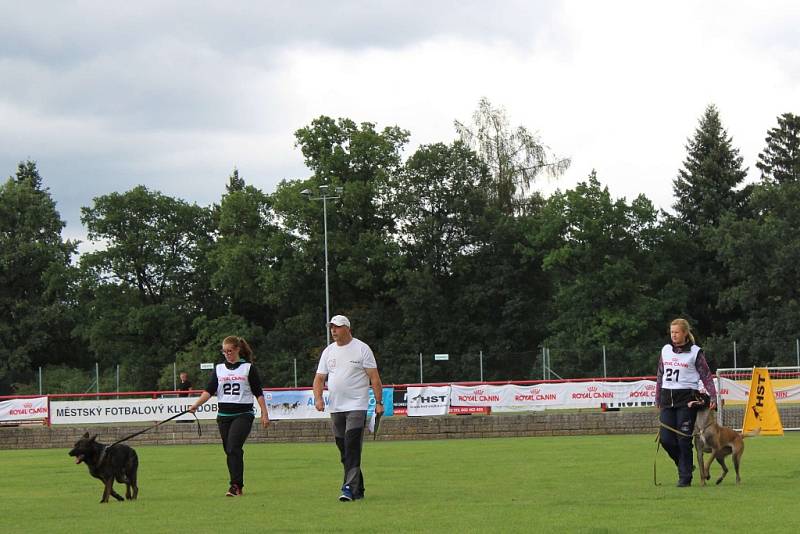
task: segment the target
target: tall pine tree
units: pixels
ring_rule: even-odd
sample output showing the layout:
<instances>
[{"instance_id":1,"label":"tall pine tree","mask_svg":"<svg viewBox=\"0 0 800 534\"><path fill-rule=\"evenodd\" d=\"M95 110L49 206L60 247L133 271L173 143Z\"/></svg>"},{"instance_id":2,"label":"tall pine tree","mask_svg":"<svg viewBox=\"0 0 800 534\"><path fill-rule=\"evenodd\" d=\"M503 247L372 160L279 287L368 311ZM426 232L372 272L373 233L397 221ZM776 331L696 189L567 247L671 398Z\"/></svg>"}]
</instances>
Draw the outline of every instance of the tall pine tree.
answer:
<instances>
[{"instance_id":1,"label":"tall pine tree","mask_svg":"<svg viewBox=\"0 0 800 534\"><path fill-rule=\"evenodd\" d=\"M687 146L687 156L677 178L673 182L673 190L677 201L673 206L680 221L684 223L692 236L696 237L704 226L718 226L723 215L728 212L739 212L745 198L746 190L736 190L746 177L747 169L742 168L742 158L722 125L717 108L710 104L706 109L693 138L689 139Z\"/></svg>"},{"instance_id":2,"label":"tall pine tree","mask_svg":"<svg viewBox=\"0 0 800 534\"><path fill-rule=\"evenodd\" d=\"M785 113L778 117L778 127L769 130L764 151L759 154L759 160L756 166L761 172L762 181L780 184L800 181L800 117L791 113Z\"/></svg>"},{"instance_id":3,"label":"tall pine tree","mask_svg":"<svg viewBox=\"0 0 800 534\"><path fill-rule=\"evenodd\" d=\"M688 140L686 158L673 184L676 201L673 206L678 217L674 228L679 249L665 252L682 259L678 264L683 266L681 276L691 291L687 310L675 310L675 314L687 314L694 323L702 339L724 335L730 318L719 311L719 296L730 284L730 274L716 258L716 244L713 237L714 231L725 217L736 219L742 217L750 187L739 188L746 176L746 169L742 169L742 158L722 124L717 108L710 104L706 109L692 138Z\"/></svg>"}]
</instances>

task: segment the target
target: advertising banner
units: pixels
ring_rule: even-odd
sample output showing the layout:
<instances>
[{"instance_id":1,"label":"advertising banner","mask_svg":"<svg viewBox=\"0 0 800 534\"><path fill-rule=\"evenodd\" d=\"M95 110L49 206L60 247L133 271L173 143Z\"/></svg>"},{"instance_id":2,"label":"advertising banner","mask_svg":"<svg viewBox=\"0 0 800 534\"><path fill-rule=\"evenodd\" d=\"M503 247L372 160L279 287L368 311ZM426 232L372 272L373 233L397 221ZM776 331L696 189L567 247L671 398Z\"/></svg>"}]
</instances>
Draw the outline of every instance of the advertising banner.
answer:
<instances>
[{"instance_id":1,"label":"advertising banner","mask_svg":"<svg viewBox=\"0 0 800 534\"><path fill-rule=\"evenodd\" d=\"M747 400L749 392L749 383L744 383L740 381L736 381L720 377L716 383L720 396L727 401L737 401L744 402Z\"/></svg>"},{"instance_id":2,"label":"advertising banner","mask_svg":"<svg viewBox=\"0 0 800 534\"><path fill-rule=\"evenodd\" d=\"M193 404L195 398L162 398L156 399L149 398L145 399L119 399L60 401L51 401L51 425L66 424L107 423L130 422L156 422L166 419L187 409ZM199 408L196 415L200 419L212 419L216 417L217 411L216 399L213 398ZM175 420L194 420L194 415L186 414Z\"/></svg>"},{"instance_id":3,"label":"advertising banner","mask_svg":"<svg viewBox=\"0 0 800 534\"><path fill-rule=\"evenodd\" d=\"M50 405L51 424L119 423L124 422L157 422L182 412L191 407L197 397L183 398L169 398L115 399L70 401L52 401ZM318 412L315 408L312 390L273 391L265 390L264 395L270 419L274 420L295 419L322 419L330 417L328 412ZM218 411L217 397L213 397L198 409L196 414L198 419L215 419ZM383 388L385 415L392 415L393 388ZM193 414L184 414L174 420L194 421ZM256 401L254 405L256 418L260 418L260 407ZM328 400L328 390L322 393L327 406ZM46 397L43 397L45 414L41 417L46 418ZM370 410L374 410L374 401L371 395ZM29 401L29 399L20 399L13 402Z\"/></svg>"},{"instance_id":4,"label":"advertising banner","mask_svg":"<svg viewBox=\"0 0 800 534\"><path fill-rule=\"evenodd\" d=\"M450 402L450 386L430 386L426 387L409 387L407 391L407 416L413 416L444 415L448 413L448 409Z\"/></svg>"},{"instance_id":5,"label":"advertising banner","mask_svg":"<svg viewBox=\"0 0 800 534\"><path fill-rule=\"evenodd\" d=\"M48 415L48 408L47 397L38 397L34 398L15 399L0 401L0 422L6 422L47 419Z\"/></svg>"},{"instance_id":6,"label":"advertising banner","mask_svg":"<svg viewBox=\"0 0 800 534\"><path fill-rule=\"evenodd\" d=\"M641 380L633 382L606 382L598 381L565 383L566 393L566 407L573 408L596 408L603 404L611 406L640 406L654 403L656 386L654 381L648 380Z\"/></svg>"},{"instance_id":7,"label":"advertising banner","mask_svg":"<svg viewBox=\"0 0 800 534\"><path fill-rule=\"evenodd\" d=\"M561 387L563 384L538 384L530 386L522 386L512 385L506 386L512 390L511 403L509 406L522 407L534 409L541 409L558 407L565 403L566 388Z\"/></svg>"},{"instance_id":8,"label":"advertising banner","mask_svg":"<svg viewBox=\"0 0 800 534\"><path fill-rule=\"evenodd\" d=\"M393 411L395 415L407 415L407 397L408 393L407 390L395 390L393 396Z\"/></svg>"},{"instance_id":9,"label":"advertising banner","mask_svg":"<svg viewBox=\"0 0 800 534\"><path fill-rule=\"evenodd\" d=\"M546 384L542 384L523 386L514 385L502 386L510 389L513 394L510 399L510 404L493 407L493 411L501 413L506 412L539 411L546 409L562 408L566 406L565 396L567 392L565 388L560 384Z\"/></svg>"},{"instance_id":10,"label":"advertising banner","mask_svg":"<svg viewBox=\"0 0 800 534\"><path fill-rule=\"evenodd\" d=\"M313 390L293 390L291 391L264 391L265 401L270 419L272 420L295 419L323 419L331 417L327 412L320 412L316 410L314 402ZM328 404L328 392L326 389L323 393L323 397L326 407Z\"/></svg>"},{"instance_id":11,"label":"advertising banner","mask_svg":"<svg viewBox=\"0 0 800 534\"><path fill-rule=\"evenodd\" d=\"M394 401L394 388L382 388L382 400L384 408L383 416L390 416L394 415L393 407ZM370 399L367 415L371 417L374 412L375 402L372 388L370 387L369 391Z\"/></svg>"},{"instance_id":12,"label":"advertising banner","mask_svg":"<svg viewBox=\"0 0 800 534\"><path fill-rule=\"evenodd\" d=\"M499 386L483 384L474 386L463 386L455 384L451 386L451 396L450 401L452 406L487 406L491 407L500 406L509 406L513 404L513 391L506 385Z\"/></svg>"},{"instance_id":13,"label":"advertising banner","mask_svg":"<svg viewBox=\"0 0 800 534\"><path fill-rule=\"evenodd\" d=\"M632 382L602 382L598 381L582 382L548 383L526 386L509 385L491 386L486 385L472 386L452 386L451 401L452 406L487 406L504 410L509 409L513 411L567 408L590 408L599 407L603 403L612 403L635 405L654 402L655 393L655 382L647 380Z\"/></svg>"},{"instance_id":14,"label":"advertising banner","mask_svg":"<svg viewBox=\"0 0 800 534\"><path fill-rule=\"evenodd\" d=\"M327 410L329 402L328 390L323 390L323 399L326 405L326 411L320 412L315 409L313 390L299 390L271 391L265 390L264 394L270 419L280 420L285 419L322 419L329 418L330 414ZM382 392L385 417L393 414L392 406L393 402L393 388L383 388ZM370 400L367 415L371 417L374 410L375 402L372 387L369 391Z\"/></svg>"},{"instance_id":15,"label":"advertising banner","mask_svg":"<svg viewBox=\"0 0 800 534\"><path fill-rule=\"evenodd\" d=\"M750 386L750 382L736 381L720 377L717 383L721 397L727 401L738 402L745 402L749 399ZM800 402L800 385L795 384L788 380L772 380L773 389L776 402ZM781 386L778 385L779 381L783 383Z\"/></svg>"}]
</instances>

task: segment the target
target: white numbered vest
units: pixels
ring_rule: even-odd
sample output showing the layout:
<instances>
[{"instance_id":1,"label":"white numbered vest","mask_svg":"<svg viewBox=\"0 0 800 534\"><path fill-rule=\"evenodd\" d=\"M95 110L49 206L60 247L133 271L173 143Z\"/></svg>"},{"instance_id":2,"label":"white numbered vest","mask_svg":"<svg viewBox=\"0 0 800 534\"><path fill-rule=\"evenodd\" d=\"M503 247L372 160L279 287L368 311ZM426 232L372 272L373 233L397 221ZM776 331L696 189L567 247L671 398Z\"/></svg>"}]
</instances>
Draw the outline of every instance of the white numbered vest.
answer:
<instances>
[{"instance_id":1,"label":"white numbered vest","mask_svg":"<svg viewBox=\"0 0 800 534\"><path fill-rule=\"evenodd\" d=\"M235 369L228 369L225 364L216 364L216 372L218 384L217 393L218 403L253 404L254 397L249 384L249 374L252 363L242 363Z\"/></svg>"},{"instance_id":2,"label":"white numbered vest","mask_svg":"<svg viewBox=\"0 0 800 534\"><path fill-rule=\"evenodd\" d=\"M663 371L661 387L667 389L697 389L700 378L696 368L696 358L701 349L697 345L692 345L689 352L674 353L672 345L668 344L662 348L661 355L661 359L664 371Z\"/></svg>"}]
</instances>

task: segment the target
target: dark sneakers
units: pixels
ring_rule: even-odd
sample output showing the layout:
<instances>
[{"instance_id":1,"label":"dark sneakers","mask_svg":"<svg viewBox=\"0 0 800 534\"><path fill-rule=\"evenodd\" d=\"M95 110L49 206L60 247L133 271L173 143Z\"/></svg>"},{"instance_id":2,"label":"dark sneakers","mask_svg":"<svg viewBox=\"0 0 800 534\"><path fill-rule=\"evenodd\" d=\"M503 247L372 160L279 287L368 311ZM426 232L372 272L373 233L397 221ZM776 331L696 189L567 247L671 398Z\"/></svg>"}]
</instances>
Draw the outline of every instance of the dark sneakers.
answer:
<instances>
[{"instance_id":1,"label":"dark sneakers","mask_svg":"<svg viewBox=\"0 0 800 534\"><path fill-rule=\"evenodd\" d=\"M349 502L354 500L354 497L352 492L349 486L344 486L342 490L341 494L338 499L341 502Z\"/></svg>"},{"instance_id":2,"label":"dark sneakers","mask_svg":"<svg viewBox=\"0 0 800 534\"><path fill-rule=\"evenodd\" d=\"M226 496L242 496L243 494L242 488L236 484L231 484L231 485L226 494Z\"/></svg>"}]
</instances>

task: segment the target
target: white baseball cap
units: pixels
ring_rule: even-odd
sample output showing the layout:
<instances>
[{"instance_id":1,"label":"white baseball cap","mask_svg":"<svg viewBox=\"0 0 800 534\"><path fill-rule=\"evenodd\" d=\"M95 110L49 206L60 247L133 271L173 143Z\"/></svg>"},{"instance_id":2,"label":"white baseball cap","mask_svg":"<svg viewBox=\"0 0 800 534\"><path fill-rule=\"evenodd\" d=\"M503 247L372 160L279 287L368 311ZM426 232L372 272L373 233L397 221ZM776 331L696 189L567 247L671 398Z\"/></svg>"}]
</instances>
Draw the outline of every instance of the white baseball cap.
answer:
<instances>
[{"instance_id":1,"label":"white baseball cap","mask_svg":"<svg viewBox=\"0 0 800 534\"><path fill-rule=\"evenodd\" d=\"M329 320L329 325L344 326L350 328L350 322L348 318L342 315L336 315Z\"/></svg>"}]
</instances>

